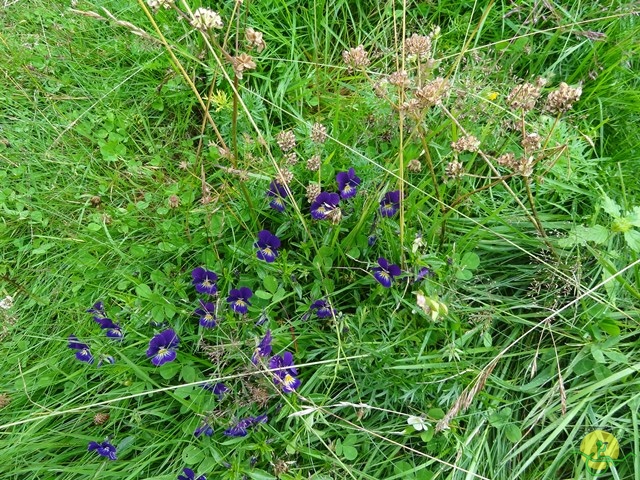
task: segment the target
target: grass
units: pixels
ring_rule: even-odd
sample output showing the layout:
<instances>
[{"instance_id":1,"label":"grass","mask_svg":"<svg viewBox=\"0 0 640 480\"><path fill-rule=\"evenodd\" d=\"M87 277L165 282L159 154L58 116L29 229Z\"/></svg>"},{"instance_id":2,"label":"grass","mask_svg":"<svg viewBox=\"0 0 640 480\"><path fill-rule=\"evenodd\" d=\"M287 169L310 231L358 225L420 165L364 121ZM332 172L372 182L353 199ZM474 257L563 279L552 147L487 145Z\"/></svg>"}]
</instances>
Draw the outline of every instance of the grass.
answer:
<instances>
[{"instance_id":1,"label":"grass","mask_svg":"<svg viewBox=\"0 0 640 480\"><path fill-rule=\"evenodd\" d=\"M7 4L0 17L1 123L0 130L0 297L12 297L12 307L0 309L3 378L0 385L0 474L6 479L175 479L187 467L210 478L242 479L619 478L640 478L638 309L640 294L640 199L636 176L639 158L638 21L632 2L527 2L409 2L405 5L375 2L249 2L219 6L225 27L212 37L201 34L170 10L153 13L145 4L117 1L62 6L34 0ZM336 174L352 167L361 180L356 197L341 200L341 221L312 220L305 194L309 181L336 192ZM265 361L254 366L250 356L268 328L273 335L273 355L292 352L302 386L284 394ZM587 434L597 429L612 433L620 444L620 457L598 473L581 459L580 444ZM176 360L156 368L145 354L151 337L169 327L181 337ZM397 107L415 96L416 85L444 77L451 87L438 105L413 111ZM428 35L436 25L430 64L418 76L415 64L402 55L403 39L414 33ZM264 33L267 49L250 52L257 66L237 79L227 57L244 51L246 26ZM509 107L509 91L540 76L548 80L534 109L526 114ZM582 89L581 98L564 114L550 114L541 107L561 81ZM125 334L121 342L107 338L86 310L99 300ZM284 213L270 208L269 184L286 169L293 171ZM275 263L255 257L259 230L268 230L283 240ZM218 296L196 293L190 275L197 266L217 272ZM247 315L234 314L225 300L230 290L242 286L253 290ZM387 289L372 276L380 256L403 268ZM210 330L197 325L198 299L216 304L219 325ZM276 137L286 129L296 134L298 165L289 166ZM371 60L365 69L345 67L343 52L362 44ZM399 213L381 217L379 204L386 191L404 191ZM69 334L89 344L95 363L80 363L67 346ZM223 434L241 418L269 415L238 439ZM116 462L87 451L89 443L108 440L118 449ZM411 83L401 87L380 83L404 64ZM480 140L479 150L455 152L451 144L471 134ZM316 121L328 127L327 143L312 143L309 132ZM220 399L200 386L223 381L231 390ZM321 319L309 305L324 298L333 312ZM540 134L540 145L525 150L521 132ZM193 435L204 421L214 428L212 437ZM318 172L304 167L314 153L322 159ZM496 161L510 151L519 164Z\"/></svg>"}]
</instances>

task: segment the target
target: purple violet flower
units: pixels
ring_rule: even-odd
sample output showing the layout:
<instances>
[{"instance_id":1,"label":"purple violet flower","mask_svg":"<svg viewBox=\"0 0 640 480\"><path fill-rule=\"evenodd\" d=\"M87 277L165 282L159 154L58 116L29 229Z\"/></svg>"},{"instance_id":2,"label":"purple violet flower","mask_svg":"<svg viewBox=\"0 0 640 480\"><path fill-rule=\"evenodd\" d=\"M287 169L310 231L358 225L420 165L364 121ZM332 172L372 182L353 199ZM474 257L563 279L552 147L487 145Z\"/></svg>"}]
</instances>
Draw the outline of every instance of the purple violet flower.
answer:
<instances>
[{"instance_id":1,"label":"purple violet flower","mask_svg":"<svg viewBox=\"0 0 640 480\"><path fill-rule=\"evenodd\" d=\"M75 357L80 361L91 364L93 363L94 359L87 344L80 342L78 338L74 335L70 335L68 338L68 348L76 350Z\"/></svg>"},{"instance_id":2,"label":"purple violet flower","mask_svg":"<svg viewBox=\"0 0 640 480\"><path fill-rule=\"evenodd\" d=\"M355 175L355 170L351 168L346 172L339 172L336 176L336 180L340 192L340 196L344 199L351 198L357 194L357 187L360 183L361 179Z\"/></svg>"},{"instance_id":3,"label":"purple violet flower","mask_svg":"<svg viewBox=\"0 0 640 480\"><path fill-rule=\"evenodd\" d=\"M337 193L321 192L316 198L311 205L311 215L313 219L320 220L325 219L330 212L337 208L340 201L340 197Z\"/></svg>"},{"instance_id":4,"label":"purple violet flower","mask_svg":"<svg viewBox=\"0 0 640 480\"><path fill-rule=\"evenodd\" d=\"M293 362L293 355L289 352L285 352L282 356L276 355L271 358L269 362L269 368L273 370L274 378L273 377L274 383L282 386L282 391L285 393L291 393L299 387L301 383L299 379L297 378L298 372Z\"/></svg>"},{"instance_id":5,"label":"purple violet flower","mask_svg":"<svg viewBox=\"0 0 640 480\"><path fill-rule=\"evenodd\" d=\"M109 355L101 355L98 363L97 366L99 368L104 364L115 364L116 362L115 358L113 356Z\"/></svg>"},{"instance_id":6,"label":"purple violet flower","mask_svg":"<svg viewBox=\"0 0 640 480\"><path fill-rule=\"evenodd\" d=\"M168 329L156 335L150 340L148 349L146 352L147 357L152 357L151 360L152 364L156 366L160 366L164 364L175 360L177 356L176 348L178 347L180 341L179 338L173 329Z\"/></svg>"},{"instance_id":7,"label":"purple violet flower","mask_svg":"<svg viewBox=\"0 0 640 480\"><path fill-rule=\"evenodd\" d=\"M372 271L375 278L383 287L388 288L391 286L393 278L401 274L401 270L399 266L394 264L389 264L388 260L382 257L381 256L378 260L379 267L374 267Z\"/></svg>"},{"instance_id":8,"label":"purple violet flower","mask_svg":"<svg viewBox=\"0 0 640 480\"><path fill-rule=\"evenodd\" d=\"M111 444L108 440L103 441L105 442L100 443L93 441L89 442L88 447L88 451L95 451L101 456L113 461L116 460L116 447Z\"/></svg>"},{"instance_id":9,"label":"purple violet flower","mask_svg":"<svg viewBox=\"0 0 640 480\"><path fill-rule=\"evenodd\" d=\"M232 289L228 298L227 299L233 311L240 314L246 314L248 311L248 306L252 305L249 299L253 294L251 290L247 287L242 287L239 289Z\"/></svg>"},{"instance_id":10,"label":"purple violet flower","mask_svg":"<svg viewBox=\"0 0 640 480\"><path fill-rule=\"evenodd\" d=\"M422 267L418 272L418 273L414 281L414 283L418 282L423 279L427 277L430 277L434 275L430 267Z\"/></svg>"},{"instance_id":11,"label":"purple violet flower","mask_svg":"<svg viewBox=\"0 0 640 480\"><path fill-rule=\"evenodd\" d=\"M392 217L396 214L400 207L400 190L394 190L386 193L383 198L380 202L380 212L381 216L386 217Z\"/></svg>"},{"instance_id":12,"label":"purple violet flower","mask_svg":"<svg viewBox=\"0 0 640 480\"><path fill-rule=\"evenodd\" d=\"M247 435L247 428L251 427L258 424L267 422L268 418L266 414L255 417L248 417L237 422L235 426L229 428L224 431L224 435L232 437L243 437Z\"/></svg>"},{"instance_id":13,"label":"purple violet flower","mask_svg":"<svg viewBox=\"0 0 640 480\"><path fill-rule=\"evenodd\" d=\"M122 340L123 334L120 325L115 323L109 318L103 317L94 316L93 318L95 322L99 324L101 329L106 330L106 337Z\"/></svg>"},{"instance_id":14,"label":"purple violet flower","mask_svg":"<svg viewBox=\"0 0 640 480\"><path fill-rule=\"evenodd\" d=\"M258 248L257 254L257 258L265 261L268 263L273 263L278 255L277 249L281 246L280 239L267 230L261 230L258 234L258 239L254 246Z\"/></svg>"},{"instance_id":15,"label":"purple violet flower","mask_svg":"<svg viewBox=\"0 0 640 480\"><path fill-rule=\"evenodd\" d=\"M272 350L271 341L272 343L272 338L270 330L267 330L264 336L256 348L253 355L251 360L254 365L257 365L258 361L260 357L267 357L271 354Z\"/></svg>"},{"instance_id":16,"label":"purple violet flower","mask_svg":"<svg viewBox=\"0 0 640 480\"><path fill-rule=\"evenodd\" d=\"M210 437L213 435L214 431L212 427L210 426L206 420L204 420L201 424L194 432L194 436L197 438L201 436L203 434Z\"/></svg>"},{"instance_id":17,"label":"purple violet flower","mask_svg":"<svg viewBox=\"0 0 640 480\"><path fill-rule=\"evenodd\" d=\"M269 204L271 208L272 208L282 213L285 209L285 204L284 199L288 197L288 192L286 188L278 182L274 180L270 184L269 190L267 192L267 196L272 198Z\"/></svg>"},{"instance_id":18,"label":"purple violet flower","mask_svg":"<svg viewBox=\"0 0 640 480\"><path fill-rule=\"evenodd\" d=\"M214 328L217 324L217 319L215 315L216 308L214 303L208 302L204 302L201 300L199 300L201 307L195 310L194 314L200 316L199 324L205 328Z\"/></svg>"},{"instance_id":19,"label":"purple violet flower","mask_svg":"<svg viewBox=\"0 0 640 480\"><path fill-rule=\"evenodd\" d=\"M196 267L192 272L192 277L193 279L192 284L194 285L197 292L211 295L215 295L217 292L217 284L218 276L213 272L205 269L201 267Z\"/></svg>"},{"instance_id":20,"label":"purple violet flower","mask_svg":"<svg viewBox=\"0 0 640 480\"><path fill-rule=\"evenodd\" d=\"M323 298L312 303L309 310L315 310L316 316L319 318L328 318L333 316L333 310L329 302Z\"/></svg>"},{"instance_id":21,"label":"purple violet flower","mask_svg":"<svg viewBox=\"0 0 640 480\"><path fill-rule=\"evenodd\" d=\"M211 392L218 397L218 400L222 400L225 393L229 391L229 389L223 382L219 382L214 384L207 383L202 385L202 388Z\"/></svg>"},{"instance_id":22,"label":"purple violet flower","mask_svg":"<svg viewBox=\"0 0 640 480\"><path fill-rule=\"evenodd\" d=\"M184 468L183 470L183 474L178 475L177 479L180 480L206 480L206 476L204 474L197 477L195 477L195 474L193 470L189 468Z\"/></svg>"},{"instance_id":23,"label":"purple violet flower","mask_svg":"<svg viewBox=\"0 0 640 480\"><path fill-rule=\"evenodd\" d=\"M104 305L102 301L97 301L91 308L86 310L87 313L90 313L100 317L105 317L106 315L104 309Z\"/></svg>"}]
</instances>

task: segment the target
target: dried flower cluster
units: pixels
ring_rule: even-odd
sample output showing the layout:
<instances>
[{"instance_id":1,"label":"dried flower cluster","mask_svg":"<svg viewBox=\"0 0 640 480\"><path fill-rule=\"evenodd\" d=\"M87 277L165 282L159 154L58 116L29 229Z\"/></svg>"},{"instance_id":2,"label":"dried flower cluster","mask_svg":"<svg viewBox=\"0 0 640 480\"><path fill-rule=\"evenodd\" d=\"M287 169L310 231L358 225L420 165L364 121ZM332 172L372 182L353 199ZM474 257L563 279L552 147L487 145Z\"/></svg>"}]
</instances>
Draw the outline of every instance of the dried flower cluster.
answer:
<instances>
[{"instance_id":1,"label":"dried flower cluster","mask_svg":"<svg viewBox=\"0 0 640 480\"><path fill-rule=\"evenodd\" d=\"M405 51L409 58L414 58L422 60L428 59L431 55L431 50L432 44L430 36L426 36L415 34L405 40Z\"/></svg>"},{"instance_id":2,"label":"dried flower cluster","mask_svg":"<svg viewBox=\"0 0 640 480\"><path fill-rule=\"evenodd\" d=\"M311 157L307 160L306 167L309 171L314 172L319 170L321 165L321 160L320 155L316 154Z\"/></svg>"},{"instance_id":3,"label":"dried flower cluster","mask_svg":"<svg viewBox=\"0 0 640 480\"><path fill-rule=\"evenodd\" d=\"M157 11L161 8L168 9L172 8L173 3L174 4L175 0L147 0L147 5L155 12Z\"/></svg>"},{"instance_id":4,"label":"dried flower cluster","mask_svg":"<svg viewBox=\"0 0 640 480\"><path fill-rule=\"evenodd\" d=\"M282 131L276 136L276 141L281 150L286 153L290 151L296 147L296 139L294 133L289 130Z\"/></svg>"},{"instance_id":5,"label":"dried flower cluster","mask_svg":"<svg viewBox=\"0 0 640 480\"><path fill-rule=\"evenodd\" d=\"M546 80L540 77L536 80L536 84L526 83L514 87L508 95L506 101L509 107L513 110L520 110L529 111L533 109L537 101L540 96L542 87L546 84Z\"/></svg>"},{"instance_id":6,"label":"dried flower cluster","mask_svg":"<svg viewBox=\"0 0 640 480\"><path fill-rule=\"evenodd\" d=\"M310 136L312 141L317 144L322 144L326 141L327 137L327 128L321 124L316 122L312 125L311 132Z\"/></svg>"},{"instance_id":7,"label":"dried flower cluster","mask_svg":"<svg viewBox=\"0 0 640 480\"><path fill-rule=\"evenodd\" d=\"M313 203L320 194L321 192L321 188L319 184L315 183L310 183L306 188L306 196L307 200L309 203Z\"/></svg>"},{"instance_id":8,"label":"dried flower cluster","mask_svg":"<svg viewBox=\"0 0 640 480\"><path fill-rule=\"evenodd\" d=\"M289 185L289 184L293 179L293 172L290 171L285 169L281 169L278 174L277 177L277 182L283 185Z\"/></svg>"},{"instance_id":9,"label":"dried flower cluster","mask_svg":"<svg viewBox=\"0 0 640 480\"><path fill-rule=\"evenodd\" d=\"M421 171L422 170L422 166L421 162L417 159L414 159L409 162L407 168L410 172L417 173Z\"/></svg>"},{"instance_id":10,"label":"dried flower cluster","mask_svg":"<svg viewBox=\"0 0 640 480\"><path fill-rule=\"evenodd\" d=\"M238 79L243 79L243 72L247 70L251 70L256 68L256 64L253 60L251 56L243 52L239 55L232 58L233 66L234 71Z\"/></svg>"},{"instance_id":11,"label":"dried flower cluster","mask_svg":"<svg viewBox=\"0 0 640 480\"><path fill-rule=\"evenodd\" d=\"M362 70L366 68L370 63L367 52L361 44L358 47L343 51L343 61L347 66L349 72L356 70Z\"/></svg>"},{"instance_id":12,"label":"dried flower cluster","mask_svg":"<svg viewBox=\"0 0 640 480\"><path fill-rule=\"evenodd\" d=\"M266 44L263 38L263 33L255 30L249 26L245 31L245 38L247 42L250 49L255 48L259 54L261 52L266 48Z\"/></svg>"},{"instance_id":13,"label":"dried flower cluster","mask_svg":"<svg viewBox=\"0 0 640 480\"><path fill-rule=\"evenodd\" d=\"M464 169L462 163L456 160L454 160L448 164L445 168L445 173L448 178L452 179L456 179L461 177L464 172Z\"/></svg>"},{"instance_id":14,"label":"dried flower cluster","mask_svg":"<svg viewBox=\"0 0 640 480\"><path fill-rule=\"evenodd\" d=\"M572 87L564 82L561 82L557 90L552 91L547 98L544 109L553 114L563 113L572 108L573 104L580 99L582 92L581 87Z\"/></svg>"},{"instance_id":15,"label":"dried flower cluster","mask_svg":"<svg viewBox=\"0 0 640 480\"><path fill-rule=\"evenodd\" d=\"M295 166L298 162L297 153L294 151L290 151L292 152L289 152L284 155L285 163L290 166Z\"/></svg>"},{"instance_id":16,"label":"dried flower cluster","mask_svg":"<svg viewBox=\"0 0 640 480\"><path fill-rule=\"evenodd\" d=\"M530 151L539 149L541 146L542 139L540 135L534 132L535 133L526 133L521 142L522 146L525 151Z\"/></svg>"},{"instance_id":17,"label":"dried flower cluster","mask_svg":"<svg viewBox=\"0 0 640 480\"><path fill-rule=\"evenodd\" d=\"M410 86L411 82L406 71L401 70L393 73L388 77L388 83L389 83L399 88L406 88Z\"/></svg>"},{"instance_id":18,"label":"dried flower cluster","mask_svg":"<svg viewBox=\"0 0 640 480\"><path fill-rule=\"evenodd\" d=\"M451 147L454 151L459 153L464 151L473 152L477 152L480 145L480 141L476 137L471 135L467 135L462 137L455 142L451 142Z\"/></svg>"},{"instance_id":19,"label":"dried flower cluster","mask_svg":"<svg viewBox=\"0 0 640 480\"><path fill-rule=\"evenodd\" d=\"M193 13L193 17L190 23L193 27L204 32L206 32L214 28L219 29L223 28L223 22L221 16L216 12L207 8L200 7Z\"/></svg>"},{"instance_id":20,"label":"dried flower cluster","mask_svg":"<svg viewBox=\"0 0 640 480\"><path fill-rule=\"evenodd\" d=\"M449 81L441 77L437 77L437 78L429 82L422 87L416 90L415 94L415 98L420 102L420 106L423 108L429 107L440 104L443 99L447 96L450 90L450 86Z\"/></svg>"}]
</instances>

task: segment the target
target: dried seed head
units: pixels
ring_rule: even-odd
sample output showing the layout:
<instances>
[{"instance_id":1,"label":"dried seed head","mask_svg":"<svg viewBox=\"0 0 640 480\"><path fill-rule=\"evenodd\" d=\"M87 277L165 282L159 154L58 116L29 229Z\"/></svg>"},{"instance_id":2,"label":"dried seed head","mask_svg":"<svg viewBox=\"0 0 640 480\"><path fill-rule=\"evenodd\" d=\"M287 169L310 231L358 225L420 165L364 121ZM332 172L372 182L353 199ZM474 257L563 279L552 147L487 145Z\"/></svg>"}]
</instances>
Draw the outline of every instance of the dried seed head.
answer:
<instances>
[{"instance_id":1,"label":"dried seed head","mask_svg":"<svg viewBox=\"0 0 640 480\"><path fill-rule=\"evenodd\" d=\"M11 400L11 399L8 394L4 393L0 394L0 409L3 408L4 408L10 404Z\"/></svg>"},{"instance_id":2,"label":"dried seed head","mask_svg":"<svg viewBox=\"0 0 640 480\"><path fill-rule=\"evenodd\" d=\"M460 178L464 172L464 169L462 163L456 160L454 160L447 165L445 169L445 173L448 178L455 179Z\"/></svg>"},{"instance_id":3,"label":"dried seed head","mask_svg":"<svg viewBox=\"0 0 640 480\"><path fill-rule=\"evenodd\" d=\"M415 91L415 97L419 100L422 107L429 107L440 104L443 99L447 96L450 90L450 86L449 81L441 77L438 77Z\"/></svg>"},{"instance_id":4,"label":"dried seed head","mask_svg":"<svg viewBox=\"0 0 640 480\"><path fill-rule=\"evenodd\" d=\"M101 197L97 195L95 195L91 197L90 202L93 207L98 207L101 203Z\"/></svg>"},{"instance_id":5,"label":"dried seed head","mask_svg":"<svg viewBox=\"0 0 640 480\"><path fill-rule=\"evenodd\" d=\"M410 172L417 173L421 171L422 170L422 166L421 162L417 159L414 159L409 162L407 168Z\"/></svg>"},{"instance_id":6,"label":"dried seed head","mask_svg":"<svg viewBox=\"0 0 640 480\"><path fill-rule=\"evenodd\" d=\"M289 130L282 131L276 136L276 141L281 150L286 153L296 147L296 139L294 133Z\"/></svg>"},{"instance_id":7,"label":"dried seed head","mask_svg":"<svg viewBox=\"0 0 640 480\"><path fill-rule=\"evenodd\" d=\"M232 57L233 68L236 75L239 79L243 79L243 72L246 70L251 70L256 68L256 64L249 55L243 52L239 55L235 57Z\"/></svg>"},{"instance_id":8,"label":"dried seed head","mask_svg":"<svg viewBox=\"0 0 640 480\"><path fill-rule=\"evenodd\" d=\"M515 170L519 174L524 177L528 177L532 175L533 171L534 159L533 155L529 157L523 157L517 162Z\"/></svg>"},{"instance_id":9,"label":"dried seed head","mask_svg":"<svg viewBox=\"0 0 640 480\"><path fill-rule=\"evenodd\" d=\"M516 167L516 163L515 156L512 152L508 152L508 153L502 155L497 158L496 161L499 165L506 167L510 169L515 169Z\"/></svg>"},{"instance_id":10,"label":"dried seed head","mask_svg":"<svg viewBox=\"0 0 640 480\"><path fill-rule=\"evenodd\" d=\"M293 174L291 171L284 169L280 169L280 170L277 176L276 181L282 185L289 185L293 178Z\"/></svg>"},{"instance_id":11,"label":"dried seed head","mask_svg":"<svg viewBox=\"0 0 640 480\"><path fill-rule=\"evenodd\" d=\"M541 85L528 83L525 83L514 87L508 95L506 101L509 107L513 110L520 110L529 111L533 109L541 93Z\"/></svg>"},{"instance_id":12,"label":"dried seed head","mask_svg":"<svg viewBox=\"0 0 640 480\"><path fill-rule=\"evenodd\" d=\"M358 47L343 51L343 61L347 66L349 71L365 69L370 63L367 53L362 45L358 46Z\"/></svg>"},{"instance_id":13,"label":"dried seed head","mask_svg":"<svg viewBox=\"0 0 640 480\"><path fill-rule=\"evenodd\" d=\"M96 425L103 425L109 420L110 416L108 413L98 413L94 416L93 423Z\"/></svg>"},{"instance_id":14,"label":"dried seed head","mask_svg":"<svg viewBox=\"0 0 640 480\"><path fill-rule=\"evenodd\" d=\"M245 38L247 42L250 49L255 47L258 53L262 52L266 48L266 44L263 38L263 33L255 30L249 26L245 31Z\"/></svg>"},{"instance_id":15,"label":"dried seed head","mask_svg":"<svg viewBox=\"0 0 640 480\"><path fill-rule=\"evenodd\" d=\"M392 73L388 78L388 82L391 84L396 86L400 88L406 88L410 86L410 80L406 71L402 70Z\"/></svg>"},{"instance_id":16,"label":"dried seed head","mask_svg":"<svg viewBox=\"0 0 640 480\"><path fill-rule=\"evenodd\" d=\"M400 109L410 115L416 117L420 117L421 108L421 104L419 100L412 98L402 103Z\"/></svg>"},{"instance_id":17,"label":"dried seed head","mask_svg":"<svg viewBox=\"0 0 640 480\"><path fill-rule=\"evenodd\" d=\"M174 3L176 1L174 0L147 0L147 5L155 12L156 12L161 8L170 9Z\"/></svg>"},{"instance_id":18,"label":"dried seed head","mask_svg":"<svg viewBox=\"0 0 640 480\"><path fill-rule=\"evenodd\" d=\"M284 156L286 164L290 166L295 166L298 162L297 153L294 151L287 153Z\"/></svg>"},{"instance_id":19,"label":"dried seed head","mask_svg":"<svg viewBox=\"0 0 640 480\"><path fill-rule=\"evenodd\" d=\"M542 139L539 134L535 133L529 133L524 136L521 142L522 147L526 151L536 150L540 148Z\"/></svg>"},{"instance_id":20,"label":"dried seed head","mask_svg":"<svg viewBox=\"0 0 640 480\"><path fill-rule=\"evenodd\" d=\"M168 204L170 208L174 209L180 206L180 198L176 195L171 195L168 200Z\"/></svg>"},{"instance_id":21,"label":"dried seed head","mask_svg":"<svg viewBox=\"0 0 640 480\"><path fill-rule=\"evenodd\" d=\"M220 29L224 26L221 16L216 12L208 8L199 7L193 14L193 17L190 23L193 27L204 32L206 32L213 28Z\"/></svg>"},{"instance_id":22,"label":"dried seed head","mask_svg":"<svg viewBox=\"0 0 640 480\"><path fill-rule=\"evenodd\" d=\"M322 144L326 141L327 137L327 128L322 124L315 122L311 129L311 139L314 143L318 144Z\"/></svg>"},{"instance_id":23,"label":"dried seed head","mask_svg":"<svg viewBox=\"0 0 640 480\"><path fill-rule=\"evenodd\" d=\"M306 167L309 171L314 172L319 170L321 165L321 160L320 155L316 154L309 158L306 164Z\"/></svg>"},{"instance_id":24,"label":"dried seed head","mask_svg":"<svg viewBox=\"0 0 640 480\"><path fill-rule=\"evenodd\" d=\"M321 188L319 184L315 183L310 183L306 188L306 195L307 201L312 204L321 192Z\"/></svg>"},{"instance_id":25,"label":"dried seed head","mask_svg":"<svg viewBox=\"0 0 640 480\"><path fill-rule=\"evenodd\" d=\"M462 137L455 142L451 142L451 148L455 151L459 153L464 151L473 152L477 152L480 145L480 141L476 137L471 135L466 136Z\"/></svg>"},{"instance_id":26,"label":"dried seed head","mask_svg":"<svg viewBox=\"0 0 640 480\"><path fill-rule=\"evenodd\" d=\"M102 219L105 225L108 225L112 223L112 217L108 214L103 214Z\"/></svg>"},{"instance_id":27,"label":"dried seed head","mask_svg":"<svg viewBox=\"0 0 640 480\"><path fill-rule=\"evenodd\" d=\"M431 54L431 38L427 36L418 35L414 33L413 35L405 40L405 51L408 56L422 60L429 58Z\"/></svg>"},{"instance_id":28,"label":"dried seed head","mask_svg":"<svg viewBox=\"0 0 640 480\"><path fill-rule=\"evenodd\" d=\"M187 170L189 166L188 162L183 160L178 164L178 168L182 170Z\"/></svg>"},{"instance_id":29,"label":"dried seed head","mask_svg":"<svg viewBox=\"0 0 640 480\"><path fill-rule=\"evenodd\" d=\"M1 300L0 301L0 309L4 310L8 310L13 307L13 302L14 300L12 296L8 295L6 297Z\"/></svg>"},{"instance_id":30,"label":"dried seed head","mask_svg":"<svg viewBox=\"0 0 640 480\"><path fill-rule=\"evenodd\" d=\"M563 113L571 109L573 105L581 96L582 90L580 86L575 88L570 86L564 82L561 82L557 90L552 91L548 96L544 109L552 114Z\"/></svg>"},{"instance_id":31,"label":"dried seed head","mask_svg":"<svg viewBox=\"0 0 640 480\"><path fill-rule=\"evenodd\" d=\"M331 221L332 225L336 225L341 221L342 217L341 209L338 207L336 207L326 214L326 218Z\"/></svg>"}]
</instances>

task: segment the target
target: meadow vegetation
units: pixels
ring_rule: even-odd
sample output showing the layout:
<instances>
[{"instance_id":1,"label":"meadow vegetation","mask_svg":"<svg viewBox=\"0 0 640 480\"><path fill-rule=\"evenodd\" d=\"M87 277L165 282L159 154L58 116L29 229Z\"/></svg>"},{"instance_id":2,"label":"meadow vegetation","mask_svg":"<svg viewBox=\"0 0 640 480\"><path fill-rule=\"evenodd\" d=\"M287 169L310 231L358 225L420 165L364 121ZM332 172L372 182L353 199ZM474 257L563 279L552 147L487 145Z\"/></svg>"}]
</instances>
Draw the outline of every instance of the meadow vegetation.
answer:
<instances>
[{"instance_id":1,"label":"meadow vegetation","mask_svg":"<svg viewBox=\"0 0 640 480\"><path fill-rule=\"evenodd\" d=\"M0 15L0 370L0 476L4 479L387 479L527 479L638 478L640 474L640 182L640 59L639 8L632 2L493 1L391 2L356 0L187 2L182 0L6 1ZM580 442L592 430L604 430L617 437L621 453L600 471L582 459Z\"/></svg>"}]
</instances>

